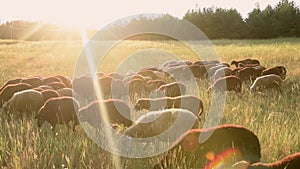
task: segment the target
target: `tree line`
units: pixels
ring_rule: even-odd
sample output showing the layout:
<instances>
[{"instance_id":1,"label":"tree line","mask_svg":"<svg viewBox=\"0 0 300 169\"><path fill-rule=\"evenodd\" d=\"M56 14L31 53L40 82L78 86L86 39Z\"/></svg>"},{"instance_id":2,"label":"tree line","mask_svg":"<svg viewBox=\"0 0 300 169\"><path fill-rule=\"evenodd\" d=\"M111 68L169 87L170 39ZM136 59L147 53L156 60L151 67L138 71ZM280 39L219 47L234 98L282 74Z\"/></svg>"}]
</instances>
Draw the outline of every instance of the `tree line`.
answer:
<instances>
[{"instance_id":1,"label":"tree line","mask_svg":"<svg viewBox=\"0 0 300 169\"><path fill-rule=\"evenodd\" d=\"M211 39L219 39L223 38L234 39L258 39L267 38L290 37L300 37L300 10L294 1L285 0L281 0L278 4L273 7L269 5L264 9L260 9L258 3L255 8L249 13L247 18L243 19L240 13L235 9L211 8L205 8L191 9L186 12L182 19L176 18L168 14L161 15L160 17L148 17L144 16L132 19L127 23L118 24L111 26L107 29L99 31L95 34L95 39L104 40L120 39L125 35L129 35L137 30L149 31L153 30L157 30L160 32L175 32L179 30L185 32L184 39L189 40L195 39L194 34L190 33L188 28L184 26L183 21L187 20L197 27ZM72 29L66 29L58 26L47 24L42 24L37 22L17 21L11 21L0 25L0 39L43 40L76 40L81 38L78 30ZM131 36L126 39L139 40L164 40L174 38L163 35L150 34L138 35ZM89 32L90 36L96 30L90 30Z\"/></svg>"}]
</instances>

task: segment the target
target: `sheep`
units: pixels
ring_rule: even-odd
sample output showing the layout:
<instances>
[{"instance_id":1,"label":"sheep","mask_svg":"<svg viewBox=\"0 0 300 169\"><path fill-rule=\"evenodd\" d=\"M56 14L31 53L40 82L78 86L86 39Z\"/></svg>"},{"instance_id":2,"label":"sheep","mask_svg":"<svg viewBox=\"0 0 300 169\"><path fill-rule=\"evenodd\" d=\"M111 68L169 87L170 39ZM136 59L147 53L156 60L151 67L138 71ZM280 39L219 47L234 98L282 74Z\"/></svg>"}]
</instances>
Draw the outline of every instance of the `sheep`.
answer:
<instances>
[{"instance_id":1,"label":"sheep","mask_svg":"<svg viewBox=\"0 0 300 169\"><path fill-rule=\"evenodd\" d=\"M43 94L43 98L44 102L45 102L51 98L59 97L61 95L56 91L51 89L48 89L41 91L42 96Z\"/></svg>"},{"instance_id":2,"label":"sheep","mask_svg":"<svg viewBox=\"0 0 300 169\"><path fill-rule=\"evenodd\" d=\"M19 83L15 84L11 84L4 87L0 94L0 107L14 95L14 93L24 90L30 89L33 87L29 84L25 83Z\"/></svg>"},{"instance_id":3,"label":"sheep","mask_svg":"<svg viewBox=\"0 0 300 169\"><path fill-rule=\"evenodd\" d=\"M233 76L228 76L220 78L213 83L208 89L207 91L209 92L214 89L226 91L235 91L237 93L241 93L242 87L242 82L239 77Z\"/></svg>"},{"instance_id":4,"label":"sheep","mask_svg":"<svg viewBox=\"0 0 300 169\"><path fill-rule=\"evenodd\" d=\"M204 65L190 65L189 68L190 70L193 74L194 78L201 79L203 79L207 73L207 67Z\"/></svg>"},{"instance_id":5,"label":"sheep","mask_svg":"<svg viewBox=\"0 0 300 169\"><path fill-rule=\"evenodd\" d=\"M43 79L40 77L27 77L29 78L24 78L20 80L20 83L25 83L29 84L33 87L37 87L44 84Z\"/></svg>"},{"instance_id":6,"label":"sheep","mask_svg":"<svg viewBox=\"0 0 300 169\"><path fill-rule=\"evenodd\" d=\"M230 68L226 67L222 67L218 69L217 69L214 74L213 77L214 80L216 80L222 77L228 76L232 75L232 70Z\"/></svg>"},{"instance_id":7,"label":"sheep","mask_svg":"<svg viewBox=\"0 0 300 169\"><path fill-rule=\"evenodd\" d=\"M144 77L149 77L153 80L156 80L160 78L152 71L150 70L144 70L139 72L136 74L142 75Z\"/></svg>"},{"instance_id":8,"label":"sheep","mask_svg":"<svg viewBox=\"0 0 300 169\"><path fill-rule=\"evenodd\" d=\"M252 164L251 164L246 161L241 161L233 165L232 169L296 169L300 168L300 152L293 154L286 157L276 162L272 163L264 163L260 162Z\"/></svg>"},{"instance_id":9,"label":"sheep","mask_svg":"<svg viewBox=\"0 0 300 169\"><path fill-rule=\"evenodd\" d=\"M84 107L82 107L79 111L79 116L80 122L87 122L95 128L99 128L102 124L103 126L103 120L107 124L112 124L110 125L118 124L122 124L127 127L132 125L132 122L130 118L131 114L131 111L129 107L126 103L121 100L115 99L111 99L107 100L103 100L101 101L97 100L92 102L88 105ZM101 115L99 114L103 114L101 110L105 111L108 118L109 122L105 121Z\"/></svg>"},{"instance_id":10,"label":"sheep","mask_svg":"<svg viewBox=\"0 0 300 169\"><path fill-rule=\"evenodd\" d=\"M162 85L157 89L160 90L164 92L165 96L170 97L174 97L178 96L183 95L186 93L186 88L184 84L180 82L171 82L173 83L164 84L166 85Z\"/></svg>"},{"instance_id":11,"label":"sheep","mask_svg":"<svg viewBox=\"0 0 300 169\"><path fill-rule=\"evenodd\" d=\"M161 80L149 80L146 85L147 91L149 92L159 88L161 85L165 85L167 83L165 81Z\"/></svg>"},{"instance_id":12,"label":"sheep","mask_svg":"<svg viewBox=\"0 0 300 169\"><path fill-rule=\"evenodd\" d=\"M59 78L54 76L48 76L50 77L43 78L43 80L44 84L48 84L54 82L61 82L63 81Z\"/></svg>"},{"instance_id":13,"label":"sheep","mask_svg":"<svg viewBox=\"0 0 300 169\"><path fill-rule=\"evenodd\" d=\"M144 81L139 79L135 79L128 83L128 86L127 86L131 102L135 102L136 100L140 98L145 94L147 93L146 90L146 86Z\"/></svg>"},{"instance_id":14,"label":"sheep","mask_svg":"<svg viewBox=\"0 0 300 169\"><path fill-rule=\"evenodd\" d=\"M29 90L25 90L18 92L14 93L14 94L3 106L4 109L12 113L16 113L19 114L24 112L26 113L30 113L29 111L37 112L43 105L44 104L44 100L43 95L39 92L32 89L27 89Z\"/></svg>"},{"instance_id":15,"label":"sheep","mask_svg":"<svg viewBox=\"0 0 300 169\"><path fill-rule=\"evenodd\" d=\"M199 98L195 96L189 95L186 95L182 96L175 97L171 100L173 100L173 107L175 108L179 108L188 110L195 114L198 117L200 117L203 112L204 108L203 107L203 103L200 98Z\"/></svg>"},{"instance_id":16,"label":"sheep","mask_svg":"<svg viewBox=\"0 0 300 169\"><path fill-rule=\"evenodd\" d=\"M36 120L37 118L38 127L41 127L44 122L46 121L50 123L54 129L56 124L67 124L71 122L73 122L73 130L75 130L75 126L78 125L77 113L79 108L79 105L77 101L72 97L57 97L55 98L51 98L45 102L45 103L40 109L35 117Z\"/></svg>"},{"instance_id":17,"label":"sheep","mask_svg":"<svg viewBox=\"0 0 300 169\"><path fill-rule=\"evenodd\" d=\"M53 82L46 84L51 87L55 90L62 89L62 88L66 88L66 85L64 83L60 82Z\"/></svg>"},{"instance_id":18,"label":"sheep","mask_svg":"<svg viewBox=\"0 0 300 169\"><path fill-rule=\"evenodd\" d=\"M71 88L72 86L72 82L70 78L66 76L59 75L55 75L57 76L53 76L59 78L65 85L66 87Z\"/></svg>"},{"instance_id":19,"label":"sheep","mask_svg":"<svg viewBox=\"0 0 300 169\"><path fill-rule=\"evenodd\" d=\"M81 75L81 76L74 78L73 81L72 86L74 91L83 99L93 100L95 99L94 84L91 76L89 75Z\"/></svg>"},{"instance_id":20,"label":"sheep","mask_svg":"<svg viewBox=\"0 0 300 169\"><path fill-rule=\"evenodd\" d=\"M160 111L149 112L141 116L136 120L135 124L126 129L124 133L126 135L137 138L143 138L152 137L161 134L173 125L174 129L170 131L171 135L168 135L168 138L173 137L171 138L176 138L189 129L194 128L198 128L199 124L198 118L191 112L187 110L179 109L168 109ZM178 120L177 124L173 124L177 120ZM180 126L179 128L177 127ZM170 139L165 139L168 140Z\"/></svg>"},{"instance_id":21,"label":"sheep","mask_svg":"<svg viewBox=\"0 0 300 169\"><path fill-rule=\"evenodd\" d=\"M217 60L210 61L204 60L200 61L197 61L193 63L197 65L204 65L213 64L215 65L221 62Z\"/></svg>"},{"instance_id":22,"label":"sheep","mask_svg":"<svg viewBox=\"0 0 300 169\"><path fill-rule=\"evenodd\" d=\"M111 86L111 98L116 99L121 99L126 93L126 89L127 89L125 84L123 80L119 79L113 79Z\"/></svg>"},{"instance_id":23,"label":"sheep","mask_svg":"<svg viewBox=\"0 0 300 169\"><path fill-rule=\"evenodd\" d=\"M55 91L60 95L58 96L67 96L77 98L78 96L74 90L70 88L62 88Z\"/></svg>"},{"instance_id":24,"label":"sheep","mask_svg":"<svg viewBox=\"0 0 300 169\"><path fill-rule=\"evenodd\" d=\"M135 110L141 110L146 109L152 111L154 111L164 109L176 108L185 109L190 111L195 114L193 115L199 116L202 114L203 110L203 104L201 100L197 97L190 95L186 95L184 96L180 96L172 98L173 97L164 97L152 99L150 98L143 98L138 100L135 104Z\"/></svg>"},{"instance_id":25,"label":"sheep","mask_svg":"<svg viewBox=\"0 0 300 169\"><path fill-rule=\"evenodd\" d=\"M258 77L260 76L261 72L262 71L255 69L257 68L251 67L246 67L242 69L237 72L237 76L243 81L241 82L253 81Z\"/></svg>"},{"instance_id":26,"label":"sheep","mask_svg":"<svg viewBox=\"0 0 300 169\"><path fill-rule=\"evenodd\" d=\"M271 75L265 75L257 78L253 83L250 88L250 91L254 92L257 91L263 91L261 90L271 88L275 88L281 93L282 93L281 88L282 80L280 76L273 74L269 74Z\"/></svg>"},{"instance_id":27,"label":"sheep","mask_svg":"<svg viewBox=\"0 0 300 169\"><path fill-rule=\"evenodd\" d=\"M216 65L215 65L209 68L208 67L207 76L206 74L207 78L209 77L212 77L218 69L223 68L227 68L227 66L220 64Z\"/></svg>"},{"instance_id":28,"label":"sheep","mask_svg":"<svg viewBox=\"0 0 300 169\"><path fill-rule=\"evenodd\" d=\"M230 150L234 150L235 154L233 154L234 159L231 160L238 161L244 160L250 162L250 164L260 161L261 155L261 150L259 141L257 137L253 132L246 128L241 126L230 124L226 124L215 127L200 129L194 129L190 130L177 139L178 140L173 143L171 147L166 153L162 160L153 168L205 168L206 165L209 164L208 156L215 156L225 151ZM176 157L176 160L173 158Z\"/></svg>"},{"instance_id":29,"label":"sheep","mask_svg":"<svg viewBox=\"0 0 300 169\"><path fill-rule=\"evenodd\" d=\"M116 72L112 72L112 73L107 74L107 76L112 78L113 79L123 80L124 79L124 75L121 74Z\"/></svg>"},{"instance_id":30,"label":"sheep","mask_svg":"<svg viewBox=\"0 0 300 169\"><path fill-rule=\"evenodd\" d=\"M276 66L274 67L268 68L262 71L261 75L264 76L262 75L267 75L274 74L279 76L284 80L286 77L286 72L287 72L285 67L281 66Z\"/></svg>"},{"instance_id":31,"label":"sheep","mask_svg":"<svg viewBox=\"0 0 300 169\"><path fill-rule=\"evenodd\" d=\"M235 60L231 62L231 65L236 65L234 66L239 67L239 63L246 64L244 65L249 64L258 64L259 66L260 62L258 60L254 59L243 59L245 60L235 61Z\"/></svg>"},{"instance_id":32,"label":"sheep","mask_svg":"<svg viewBox=\"0 0 300 169\"><path fill-rule=\"evenodd\" d=\"M162 97L153 99L149 98L144 98L138 99L134 106L135 110L139 111L144 109L152 111L164 109L168 109L173 107L174 103L173 99L169 97Z\"/></svg>"},{"instance_id":33,"label":"sheep","mask_svg":"<svg viewBox=\"0 0 300 169\"><path fill-rule=\"evenodd\" d=\"M16 84L20 82L21 80L21 78L16 78L18 79L13 79L9 80L1 87L0 92L0 94L2 90L8 85L12 84Z\"/></svg>"}]
</instances>

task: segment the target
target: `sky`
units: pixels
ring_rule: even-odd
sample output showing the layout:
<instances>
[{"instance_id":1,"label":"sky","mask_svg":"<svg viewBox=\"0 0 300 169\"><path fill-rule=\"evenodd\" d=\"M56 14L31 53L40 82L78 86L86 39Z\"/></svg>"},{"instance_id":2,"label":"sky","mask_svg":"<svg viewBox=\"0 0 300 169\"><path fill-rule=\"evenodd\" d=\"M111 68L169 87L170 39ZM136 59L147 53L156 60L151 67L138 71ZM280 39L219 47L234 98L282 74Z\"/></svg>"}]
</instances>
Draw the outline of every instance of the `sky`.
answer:
<instances>
[{"instance_id":1,"label":"sky","mask_svg":"<svg viewBox=\"0 0 300 169\"><path fill-rule=\"evenodd\" d=\"M2 23L11 20L19 20L42 21L57 24L68 27L78 27L101 28L119 19L129 16L145 13L149 13L170 14L181 19L189 9L208 7L235 8L240 12L243 18L246 18L248 13L254 8L257 2L262 10L269 4L274 7L280 0L0 0L0 22ZM300 0L294 0L297 6L300 6Z\"/></svg>"}]
</instances>

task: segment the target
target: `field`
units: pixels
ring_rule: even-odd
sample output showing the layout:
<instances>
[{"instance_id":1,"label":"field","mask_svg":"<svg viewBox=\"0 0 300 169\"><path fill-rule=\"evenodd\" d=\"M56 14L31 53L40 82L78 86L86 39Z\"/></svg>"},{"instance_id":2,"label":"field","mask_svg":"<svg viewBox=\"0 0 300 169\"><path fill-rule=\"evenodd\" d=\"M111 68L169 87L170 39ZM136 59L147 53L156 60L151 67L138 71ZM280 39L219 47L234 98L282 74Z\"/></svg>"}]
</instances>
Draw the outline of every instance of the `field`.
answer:
<instances>
[{"instance_id":1,"label":"field","mask_svg":"<svg viewBox=\"0 0 300 169\"><path fill-rule=\"evenodd\" d=\"M234 93L228 93L226 97L226 103L220 124L237 124L245 126L254 132L259 138L262 150L262 162L273 162L295 152L300 152L300 104L300 71L299 67L300 59L300 39L289 39L257 40L216 40L212 41L221 61L230 63L231 61L246 58L255 58L260 60L261 64L267 67L278 65L284 65L287 69L287 77L282 86L283 94L273 91L269 91L264 94L250 94L248 90L249 85L244 86L241 98ZM33 117L9 120L1 111L0 122L0 167L9 168L114 168L119 166L114 161L117 157L102 150L88 138L84 131L79 126L75 132L65 126L60 126L52 133L50 126L46 124L39 130ZM52 41L34 42L1 40L0 45L0 85L2 86L7 80L19 77L33 76L35 75L46 76L60 74L72 77L78 58L82 51L82 45L80 41ZM133 52L151 47L160 48L175 54L180 58L191 60L198 59L182 45L172 42L165 41L159 42L135 42L131 41L121 43L107 54L98 70L106 72L114 71L122 60ZM160 159L157 157L143 159L121 159L128 168L149 168ZM209 108L210 98L202 88L198 93L205 103L205 108ZM138 62L134 64L140 66L149 62Z\"/></svg>"}]
</instances>

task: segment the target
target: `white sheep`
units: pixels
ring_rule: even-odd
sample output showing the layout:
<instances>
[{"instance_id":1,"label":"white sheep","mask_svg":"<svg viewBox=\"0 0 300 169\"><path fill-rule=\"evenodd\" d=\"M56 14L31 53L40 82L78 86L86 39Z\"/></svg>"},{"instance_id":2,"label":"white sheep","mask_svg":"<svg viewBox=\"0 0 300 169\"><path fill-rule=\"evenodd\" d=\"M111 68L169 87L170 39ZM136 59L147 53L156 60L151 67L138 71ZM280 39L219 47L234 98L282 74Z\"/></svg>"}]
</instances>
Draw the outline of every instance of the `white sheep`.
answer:
<instances>
[{"instance_id":1,"label":"white sheep","mask_svg":"<svg viewBox=\"0 0 300 169\"><path fill-rule=\"evenodd\" d=\"M179 136L185 132L186 131L192 128L198 128L199 124L199 122L198 117L191 112L187 110L181 109L164 109L166 110L159 111L155 111L149 112L143 115L136 120L135 124L131 126L125 130L124 134L132 137L143 138L151 137L159 135L170 128L170 131L171 135L162 135L164 141L167 136L167 140L170 137L174 138Z\"/></svg>"},{"instance_id":2,"label":"white sheep","mask_svg":"<svg viewBox=\"0 0 300 169\"><path fill-rule=\"evenodd\" d=\"M3 106L5 109L10 111L11 112L17 112L17 113L33 111L36 112L43 106L44 102L43 95L38 91L32 89L28 89L28 90L21 91L14 94L11 99L8 100Z\"/></svg>"},{"instance_id":3,"label":"white sheep","mask_svg":"<svg viewBox=\"0 0 300 169\"><path fill-rule=\"evenodd\" d=\"M282 83L282 78L281 80L280 76L273 74L269 74L271 75L265 75L257 78L253 83L250 88L250 91L262 91L264 89L271 88L275 88L279 91L282 92L280 88Z\"/></svg>"}]
</instances>

